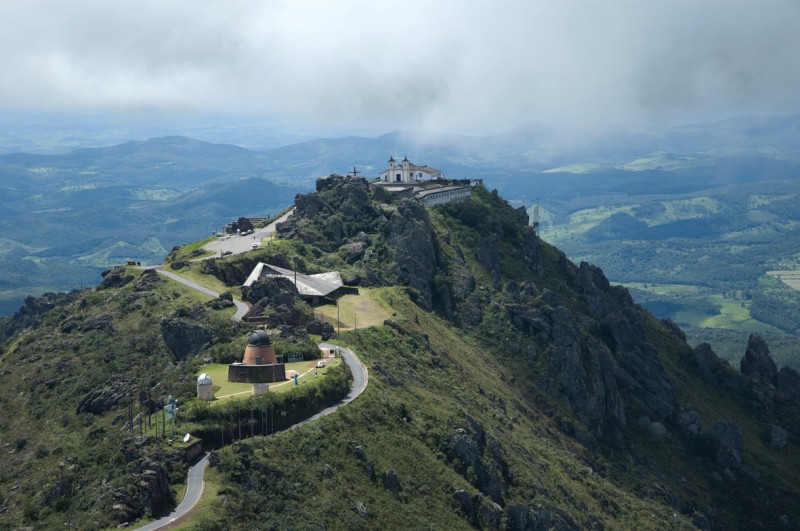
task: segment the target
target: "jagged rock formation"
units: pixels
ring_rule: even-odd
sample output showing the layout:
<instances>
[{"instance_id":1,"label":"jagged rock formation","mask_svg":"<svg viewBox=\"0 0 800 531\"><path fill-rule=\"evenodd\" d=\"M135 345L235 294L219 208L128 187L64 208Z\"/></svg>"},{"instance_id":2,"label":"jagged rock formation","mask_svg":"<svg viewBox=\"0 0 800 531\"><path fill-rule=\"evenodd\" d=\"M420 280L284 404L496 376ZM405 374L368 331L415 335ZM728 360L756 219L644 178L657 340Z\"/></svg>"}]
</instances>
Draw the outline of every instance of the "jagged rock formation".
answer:
<instances>
[{"instance_id":1,"label":"jagged rock formation","mask_svg":"<svg viewBox=\"0 0 800 531\"><path fill-rule=\"evenodd\" d=\"M777 368L769 353L769 349L759 334L752 334L749 339L745 354L741 361L741 372L746 376L763 384L774 385L778 372Z\"/></svg>"},{"instance_id":2,"label":"jagged rock formation","mask_svg":"<svg viewBox=\"0 0 800 531\"><path fill-rule=\"evenodd\" d=\"M115 267L102 273L103 280L100 284L98 288L105 289L121 287L134 280L134 276L129 273L123 266L115 266Z\"/></svg>"},{"instance_id":3,"label":"jagged rock formation","mask_svg":"<svg viewBox=\"0 0 800 531\"><path fill-rule=\"evenodd\" d=\"M211 332L202 324L194 320L183 317L165 318L161 321L161 332L163 339L173 356L175 360L179 361L191 357L198 355L208 345L212 338Z\"/></svg>"},{"instance_id":4,"label":"jagged rock formation","mask_svg":"<svg viewBox=\"0 0 800 531\"><path fill-rule=\"evenodd\" d=\"M434 276L437 263L432 233L426 210L419 202L409 199L400 200L396 208L389 218L386 230L386 244L391 263L389 270L401 284L408 286L418 292L420 305L426 309L433 309Z\"/></svg>"}]
</instances>

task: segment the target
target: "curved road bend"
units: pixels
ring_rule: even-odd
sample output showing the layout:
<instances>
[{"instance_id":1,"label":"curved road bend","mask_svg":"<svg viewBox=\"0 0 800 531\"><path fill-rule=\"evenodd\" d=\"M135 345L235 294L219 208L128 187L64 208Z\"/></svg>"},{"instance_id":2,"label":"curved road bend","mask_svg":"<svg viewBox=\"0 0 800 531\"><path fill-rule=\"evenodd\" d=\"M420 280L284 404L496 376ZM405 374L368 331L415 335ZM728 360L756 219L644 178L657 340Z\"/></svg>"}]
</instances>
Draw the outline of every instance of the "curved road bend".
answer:
<instances>
[{"instance_id":1,"label":"curved road bend","mask_svg":"<svg viewBox=\"0 0 800 531\"><path fill-rule=\"evenodd\" d=\"M161 529L169 529L181 524L201 498L204 488L204 472L208 464L208 458L206 454L201 460L189 468L187 479L187 488L183 499L177 507L168 515L164 517L138 529L142 531L153 531ZM309 418L290 426L289 430L335 412L341 406L351 402L365 391L368 383L368 370L352 350L322 342L319 347L326 348L337 348L343 359L350 369L353 375L353 381L350 392L338 403L321 411ZM219 297L219 294L167 271L157 270L159 274L162 274L194 289L215 297ZM244 306L244 310L239 316L239 310L232 320L240 320L247 310L246 305L234 299L237 307Z\"/></svg>"},{"instance_id":2,"label":"curved road bend","mask_svg":"<svg viewBox=\"0 0 800 531\"><path fill-rule=\"evenodd\" d=\"M190 512L201 498L204 488L203 476L208 463L208 456L206 455L189 469L187 480L187 488L182 501L170 514L145 526L138 528L139 531L152 531L160 529L167 529L180 524L182 519Z\"/></svg>"},{"instance_id":3,"label":"curved road bend","mask_svg":"<svg viewBox=\"0 0 800 531\"><path fill-rule=\"evenodd\" d=\"M174 280L191 288L214 298L219 298L221 294L217 292L202 286L196 283L183 278L178 275L162 269L158 267L155 268L158 273ZM235 321L240 321L249 310L249 307L243 302L234 298L233 301L237 309L235 314L230 318Z\"/></svg>"},{"instance_id":4,"label":"curved road bend","mask_svg":"<svg viewBox=\"0 0 800 531\"><path fill-rule=\"evenodd\" d=\"M295 429L297 427L332 413L342 406L352 401L365 391L368 383L368 370L356 355L349 349L342 347L337 347L343 359L350 369L353 376L353 380L351 389L347 395L339 402L302 421L290 426L287 430ZM336 346L325 343L318 345L323 348L335 347Z\"/></svg>"},{"instance_id":5,"label":"curved road bend","mask_svg":"<svg viewBox=\"0 0 800 531\"><path fill-rule=\"evenodd\" d=\"M183 500L170 514L145 526L137 529L139 531L153 531L163 529L169 529L182 523L201 498L204 488L204 472L208 464L208 454L189 469L187 480L187 488ZM313 416L291 426L286 430L292 430L299 426L335 412L340 407L352 401L365 391L368 381L368 371L361 361L351 350L340 347L340 353L353 374L353 384L348 395L338 403L321 411Z\"/></svg>"}]
</instances>

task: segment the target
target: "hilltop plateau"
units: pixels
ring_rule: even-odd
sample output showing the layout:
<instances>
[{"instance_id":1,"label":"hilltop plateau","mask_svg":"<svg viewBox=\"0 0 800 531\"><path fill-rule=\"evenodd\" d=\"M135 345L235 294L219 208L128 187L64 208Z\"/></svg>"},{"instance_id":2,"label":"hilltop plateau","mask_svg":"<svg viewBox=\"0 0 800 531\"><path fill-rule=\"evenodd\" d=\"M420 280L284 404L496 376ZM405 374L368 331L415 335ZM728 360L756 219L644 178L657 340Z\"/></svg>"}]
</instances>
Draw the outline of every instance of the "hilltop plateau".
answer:
<instances>
[{"instance_id":1,"label":"hilltop plateau","mask_svg":"<svg viewBox=\"0 0 800 531\"><path fill-rule=\"evenodd\" d=\"M181 446L166 444L158 434L138 433L171 393L183 408L180 426L215 450L204 504L187 525L196 529L305 528L364 529L428 528L445 529L791 529L800 521L800 376L793 368L777 368L762 338L751 336L739 371L717 356L708 344L692 349L675 323L659 320L634 303L627 289L611 285L600 269L584 262L578 265L535 235L524 208L513 208L495 192L477 186L468 201L426 209L418 202L373 188L362 178L333 176L316 181L316 192L296 196L294 215L277 229L279 238L265 249L187 264L178 248L168 259L176 272L229 290L223 297L211 300L150 270L113 268L97 288L29 299L20 311L4 319L0 369L0 401L10 414L0 425L0 440L9 454L0 466L0 521L9 526L105 528L160 514L175 504L185 471ZM249 326L229 320L233 296L252 303L251 315L263 317L278 349L309 353L320 331L317 314L284 283L260 280L250 289L239 289L258 261L311 274L337 270L348 287L367 289L389 316L382 325L344 330L336 340L354 351L370 371L366 393L332 415L283 433L263 437L262 413L273 407L279 428L339 398L349 379L347 371L335 372L323 387L300 387L297 394L206 406L193 399L195 376L205 362L229 362L241 353Z\"/></svg>"}]
</instances>

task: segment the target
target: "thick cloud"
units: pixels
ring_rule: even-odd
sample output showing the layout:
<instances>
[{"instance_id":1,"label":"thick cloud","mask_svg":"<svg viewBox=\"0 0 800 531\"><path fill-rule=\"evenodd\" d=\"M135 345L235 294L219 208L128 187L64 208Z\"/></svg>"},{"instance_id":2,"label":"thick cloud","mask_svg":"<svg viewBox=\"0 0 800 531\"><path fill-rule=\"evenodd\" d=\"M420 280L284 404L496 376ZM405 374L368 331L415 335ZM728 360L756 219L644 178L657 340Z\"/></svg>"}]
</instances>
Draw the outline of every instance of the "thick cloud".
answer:
<instances>
[{"instance_id":1,"label":"thick cloud","mask_svg":"<svg viewBox=\"0 0 800 531\"><path fill-rule=\"evenodd\" d=\"M757 112L797 112L800 108L800 30L800 3L795 0L608 0L604 2L568 0L405 0L396 2L303 0L196 2L73 0L66 2L34 1L3 3L0 12L0 104L8 108L50 111L183 111L189 113L241 113L276 117L287 123L472 132L495 131L529 123L561 123L588 129L614 123L661 123Z\"/></svg>"}]
</instances>

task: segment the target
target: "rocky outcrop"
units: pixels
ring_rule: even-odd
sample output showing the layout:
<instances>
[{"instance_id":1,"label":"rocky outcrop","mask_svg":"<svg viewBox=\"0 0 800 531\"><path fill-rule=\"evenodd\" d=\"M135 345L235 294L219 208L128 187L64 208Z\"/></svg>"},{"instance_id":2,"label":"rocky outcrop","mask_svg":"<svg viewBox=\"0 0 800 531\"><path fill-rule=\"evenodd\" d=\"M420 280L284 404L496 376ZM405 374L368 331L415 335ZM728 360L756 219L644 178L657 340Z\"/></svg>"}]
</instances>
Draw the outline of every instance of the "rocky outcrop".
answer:
<instances>
[{"instance_id":1,"label":"rocky outcrop","mask_svg":"<svg viewBox=\"0 0 800 531\"><path fill-rule=\"evenodd\" d=\"M626 422L626 415L616 376L622 372L609 348L601 342L585 340L578 325L578 321L555 292L544 290L539 298L542 302L525 304L509 303L505 306L513 323L525 333L539 337L550 347L539 355L548 368L540 379L541 386L555 398L565 397L576 412L582 424L596 436L603 436L605 424L624 426ZM517 298L523 291L534 292L533 286L519 287L513 285L506 290Z\"/></svg>"},{"instance_id":2,"label":"rocky outcrop","mask_svg":"<svg viewBox=\"0 0 800 531\"><path fill-rule=\"evenodd\" d=\"M73 315L70 315L61 323L60 328L62 332L69 333L77 329L82 332L88 332L94 330L103 330L110 333L114 331L113 317L109 315L100 315L91 317L83 321L81 321Z\"/></svg>"},{"instance_id":3,"label":"rocky outcrop","mask_svg":"<svg viewBox=\"0 0 800 531\"><path fill-rule=\"evenodd\" d=\"M169 487L169 482L167 472L160 462L148 458L144 458L140 463L141 470L138 483L139 499L141 504L148 514L152 515L156 514L159 509L169 502L173 502L173 497Z\"/></svg>"},{"instance_id":4,"label":"rocky outcrop","mask_svg":"<svg viewBox=\"0 0 800 531\"><path fill-rule=\"evenodd\" d=\"M49 292L37 297L27 296L23 305L11 316L4 319L0 319L0 340L11 337L12 335L25 329L36 326L40 321L43 316L58 305L77 304L81 304L85 305L85 299L80 299L80 293L76 291L66 293L62 293L58 294Z\"/></svg>"},{"instance_id":5,"label":"rocky outcrop","mask_svg":"<svg viewBox=\"0 0 800 531\"><path fill-rule=\"evenodd\" d=\"M735 371L726 360L719 358L708 343L702 343L693 349L694 360L697 365L701 378L708 383L735 391L744 391L747 387L747 382L745 377L741 374Z\"/></svg>"},{"instance_id":6,"label":"rocky outcrop","mask_svg":"<svg viewBox=\"0 0 800 531\"><path fill-rule=\"evenodd\" d=\"M134 280L134 276L127 272L126 268L122 266L116 266L111 269L103 272L101 275L103 279L101 283L99 284L98 289L105 289L122 287Z\"/></svg>"},{"instance_id":7,"label":"rocky outcrop","mask_svg":"<svg viewBox=\"0 0 800 531\"><path fill-rule=\"evenodd\" d=\"M788 439L788 432L782 426L772 424L770 428L768 439L769 444L771 447L779 449L785 447Z\"/></svg>"},{"instance_id":8,"label":"rocky outcrop","mask_svg":"<svg viewBox=\"0 0 800 531\"><path fill-rule=\"evenodd\" d=\"M482 425L468 416L464 427L455 427L454 433L448 444L448 452L456 463L456 470L484 494L500 505L504 504L503 495L504 484L509 481L508 468L500 444L494 437L486 433Z\"/></svg>"},{"instance_id":9,"label":"rocky outcrop","mask_svg":"<svg viewBox=\"0 0 800 531\"><path fill-rule=\"evenodd\" d=\"M619 286L611 286L600 268L583 262L579 266L573 281L574 290L580 294L591 314L597 319L601 329L600 335L616 361L615 377L620 388L630 391L631 398L643 404L658 415L661 420L666 419L674 409L676 393L673 384L668 378L657 351L647 340L646 314L635 305L627 290Z\"/></svg>"},{"instance_id":10,"label":"rocky outcrop","mask_svg":"<svg viewBox=\"0 0 800 531\"><path fill-rule=\"evenodd\" d=\"M258 304L265 299L272 305L279 305L292 306L298 298L298 293L297 289L292 281L285 277L266 277L258 280L248 287L246 286L242 287L242 299L253 304Z\"/></svg>"},{"instance_id":11,"label":"rocky outcrop","mask_svg":"<svg viewBox=\"0 0 800 531\"><path fill-rule=\"evenodd\" d=\"M319 335L323 341L326 341L334 335L335 331L333 326L328 322L314 318L309 321L306 326L306 331L308 334Z\"/></svg>"},{"instance_id":12,"label":"rocky outcrop","mask_svg":"<svg viewBox=\"0 0 800 531\"><path fill-rule=\"evenodd\" d=\"M291 335L298 328L307 329L310 325L311 332L331 337L334 329L329 324L315 319L311 310L299 297L297 290L292 281L284 277L270 277L258 280L249 288L243 288L243 298L254 304L248 313L249 317L266 317L265 325L269 328L278 328L285 329Z\"/></svg>"},{"instance_id":13,"label":"rocky outcrop","mask_svg":"<svg viewBox=\"0 0 800 531\"><path fill-rule=\"evenodd\" d=\"M566 512L556 507L545 507L541 505L530 506L522 504L508 505L503 511L507 519L506 529L516 531L531 531L557 529L560 531L580 531L585 528L580 525Z\"/></svg>"},{"instance_id":14,"label":"rocky outcrop","mask_svg":"<svg viewBox=\"0 0 800 531\"><path fill-rule=\"evenodd\" d=\"M747 348L745 354L740 363L741 372L746 376L765 385L774 385L778 374L776 365L771 357L767 344L759 334L751 334L749 338Z\"/></svg>"},{"instance_id":15,"label":"rocky outcrop","mask_svg":"<svg viewBox=\"0 0 800 531\"><path fill-rule=\"evenodd\" d=\"M390 270L398 279L400 283L414 289L418 296L418 304L425 309L431 309L433 305L434 276L436 271L436 253L433 236L427 212L421 204L414 200L402 200L389 219L386 231L386 243L391 261Z\"/></svg>"},{"instance_id":16,"label":"rocky outcrop","mask_svg":"<svg viewBox=\"0 0 800 531\"><path fill-rule=\"evenodd\" d=\"M558 293L546 288L540 292L536 286L528 282L509 282L506 287L506 309L513 324L524 333L536 337L544 347L536 355L546 369L540 377L540 383L554 398L565 397L576 413L581 424L595 437L602 437L610 427L617 429L626 426L626 401L654 414L656 420L653 424L661 427L676 407L676 391L662 364L657 350L648 340L646 313L633 303L627 290L610 284L600 269L583 262L575 272L572 285L588 315L574 312ZM564 424L568 431L573 431L569 424Z\"/></svg>"},{"instance_id":17,"label":"rocky outcrop","mask_svg":"<svg viewBox=\"0 0 800 531\"><path fill-rule=\"evenodd\" d=\"M119 376L112 376L103 384L91 390L81 399L76 408L76 415L84 412L99 415L110 410L118 403L124 399L131 399L135 384L126 378Z\"/></svg>"},{"instance_id":18,"label":"rocky outcrop","mask_svg":"<svg viewBox=\"0 0 800 531\"><path fill-rule=\"evenodd\" d=\"M602 333L620 368L615 374L620 387L628 390L630 399L643 403L663 420L671 414L675 405L676 393L673 385L667 376L656 349L647 341L644 317L640 310L630 306L621 312L612 314L602 322Z\"/></svg>"},{"instance_id":19,"label":"rocky outcrop","mask_svg":"<svg viewBox=\"0 0 800 531\"><path fill-rule=\"evenodd\" d=\"M142 291L142 292L155 290L158 285L164 281L154 269L144 269L134 286L134 291Z\"/></svg>"},{"instance_id":20,"label":"rocky outcrop","mask_svg":"<svg viewBox=\"0 0 800 531\"><path fill-rule=\"evenodd\" d=\"M741 465L741 455L744 449L744 442L742 430L735 423L725 420L720 420L711 426L709 430L709 436L716 442L715 455L717 463L724 468L733 470L738 469Z\"/></svg>"},{"instance_id":21,"label":"rocky outcrop","mask_svg":"<svg viewBox=\"0 0 800 531\"><path fill-rule=\"evenodd\" d=\"M484 237L479 241L476 253L479 262L487 268L491 275L492 282L494 289L499 289L502 273L500 263L499 244L500 236L497 234L491 234Z\"/></svg>"},{"instance_id":22,"label":"rocky outcrop","mask_svg":"<svg viewBox=\"0 0 800 531\"><path fill-rule=\"evenodd\" d=\"M777 394L783 399L796 406L800 406L800 373L789 367L783 367L778 374L776 380Z\"/></svg>"},{"instance_id":23,"label":"rocky outcrop","mask_svg":"<svg viewBox=\"0 0 800 531\"><path fill-rule=\"evenodd\" d=\"M338 252L347 263L354 264L363 257L368 245L365 241L357 241L355 242L346 243L339 247Z\"/></svg>"},{"instance_id":24,"label":"rocky outcrop","mask_svg":"<svg viewBox=\"0 0 800 531\"><path fill-rule=\"evenodd\" d=\"M296 239L316 246L326 252L333 252L361 232L373 232L381 229L386 222L386 218L382 212L374 206L370 188L366 180L359 177L333 175L317 180L315 193L307 194L298 194L295 199L295 214L286 221L277 226L278 236L285 239ZM358 251L357 246L346 251L350 259L357 260Z\"/></svg>"},{"instance_id":25,"label":"rocky outcrop","mask_svg":"<svg viewBox=\"0 0 800 531\"><path fill-rule=\"evenodd\" d=\"M209 329L197 322L183 317L162 319L160 326L163 340L172 354L174 359L178 361L198 355L212 341L212 335Z\"/></svg>"}]
</instances>

